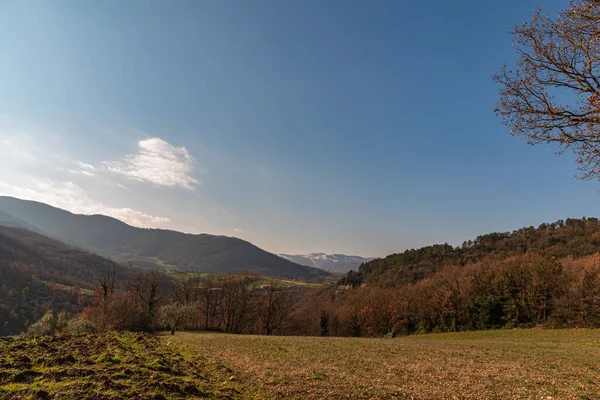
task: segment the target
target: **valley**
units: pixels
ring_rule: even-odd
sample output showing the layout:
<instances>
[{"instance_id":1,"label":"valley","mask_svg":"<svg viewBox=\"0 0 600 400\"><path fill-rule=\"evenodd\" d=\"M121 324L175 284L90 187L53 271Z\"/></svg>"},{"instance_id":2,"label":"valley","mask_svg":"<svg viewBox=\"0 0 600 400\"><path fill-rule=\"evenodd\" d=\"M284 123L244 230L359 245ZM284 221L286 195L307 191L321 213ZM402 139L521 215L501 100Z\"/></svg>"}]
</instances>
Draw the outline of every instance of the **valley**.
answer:
<instances>
[{"instance_id":1,"label":"valley","mask_svg":"<svg viewBox=\"0 0 600 400\"><path fill-rule=\"evenodd\" d=\"M445 2L338 0L180 1L0 0L0 400L198 400L600 400L600 0L526 0Z\"/></svg>"}]
</instances>

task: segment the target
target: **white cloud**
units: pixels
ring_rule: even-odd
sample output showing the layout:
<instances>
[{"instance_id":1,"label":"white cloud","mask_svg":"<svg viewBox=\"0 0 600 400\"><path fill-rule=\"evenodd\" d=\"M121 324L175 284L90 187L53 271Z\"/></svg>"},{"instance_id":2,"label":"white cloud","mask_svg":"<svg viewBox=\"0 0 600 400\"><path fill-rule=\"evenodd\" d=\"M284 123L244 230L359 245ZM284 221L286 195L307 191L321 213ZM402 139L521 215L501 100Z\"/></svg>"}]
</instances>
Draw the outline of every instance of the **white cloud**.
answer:
<instances>
[{"instance_id":1,"label":"white cloud","mask_svg":"<svg viewBox=\"0 0 600 400\"><path fill-rule=\"evenodd\" d=\"M185 147L176 147L160 138L149 138L138 142L138 153L128 155L121 161L111 161L102 163L103 168L108 171L122 175L130 179L145 182L149 182L161 186L166 186L170 187L177 186L190 189L195 185L199 183L192 175L196 163L195 159L191 156Z\"/></svg>"},{"instance_id":2,"label":"white cloud","mask_svg":"<svg viewBox=\"0 0 600 400\"><path fill-rule=\"evenodd\" d=\"M69 167L57 166L56 169L57 171L66 172L73 174L82 176L91 177L95 176L96 167L76 160L71 160L67 158L63 157L57 157L57 160L63 162L72 166L73 167Z\"/></svg>"},{"instance_id":3,"label":"white cloud","mask_svg":"<svg viewBox=\"0 0 600 400\"><path fill-rule=\"evenodd\" d=\"M85 176L91 177L95 175L93 172L88 171L84 170L68 169L67 171L73 174Z\"/></svg>"},{"instance_id":4,"label":"white cloud","mask_svg":"<svg viewBox=\"0 0 600 400\"><path fill-rule=\"evenodd\" d=\"M73 162L82 170L91 171L95 171L96 168L92 165L77 160Z\"/></svg>"},{"instance_id":5,"label":"white cloud","mask_svg":"<svg viewBox=\"0 0 600 400\"><path fill-rule=\"evenodd\" d=\"M233 232L237 233L241 233L244 232L244 229L239 228L235 228L234 227Z\"/></svg>"},{"instance_id":6,"label":"white cloud","mask_svg":"<svg viewBox=\"0 0 600 400\"><path fill-rule=\"evenodd\" d=\"M92 165L82 162L83 161L74 160L73 163L75 164L76 168L70 168L68 171L74 174L86 176L90 177L95 175L96 168Z\"/></svg>"},{"instance_id":7,"label":"white cloud","mask_svg":"<svg viewBox=\"0 0 600 400\"><path fill-rule=\"evenodd\" d=\"M29 186L10 185L6 183L0 182L0 195L11 196L27 200L38 201L79 214L101 214L110 216L123 221L131 225L146 228L159 226L171 222L168 218L150 215L130 208L116 208L107 206L90 198L88 194L79 186L71 182L59 182L48 180L32 179Z\"/></svg>"}]
</instances>

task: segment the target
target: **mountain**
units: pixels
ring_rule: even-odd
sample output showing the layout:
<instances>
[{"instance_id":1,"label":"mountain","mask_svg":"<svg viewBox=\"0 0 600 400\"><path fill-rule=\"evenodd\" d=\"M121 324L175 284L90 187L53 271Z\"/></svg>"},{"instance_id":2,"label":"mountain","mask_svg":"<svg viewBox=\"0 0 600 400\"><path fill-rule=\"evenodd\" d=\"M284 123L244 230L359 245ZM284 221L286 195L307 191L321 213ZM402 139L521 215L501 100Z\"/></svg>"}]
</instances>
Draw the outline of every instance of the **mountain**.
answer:
<instances>
[{"instance_id":1,"label":"mountain","mask_svg":"<svg viewBox=\"0 0 600 400\"><path fill-rule=\"evenodd\" d=\"M3 220L8 220L8 224L19 222L25 224L34 230L64 242L98 254L116 261L148 268L172 269L210 273L238 272L245 270L265 275L290 279L298 279L319 281L327 278L328 274L321 270L297 264L265 251L246 241L237 238L204 234L187 234L169 230L136 228L116 219L101 215L79 215L41 203L0 196L0 212L9 217L0 218L0 225Z\"/></svg>"},{"instance_id":2,"label":"mountain","mask_svg":"<svg viewBox=\"0 0 600 400\"><path fill-rule=\"evenodd\" d=\"M19 228L0 226L0 336L17 333L41 317L47 309L55 309L75 313L79 312L88 303L99 276L105 273L114 266L114 262L96 255L85 252L39 234ZM121 271L126 275L130 273L130 269L121 267Z\"/></svg>"},{"instance_id":3,"label":"mountain","mask_svg":"<svg viewBox=\"0 0 600 400\"><path fill-rule=\"evenodd\" d=\"M279 256L295 263L325 270L330 272L341 273L346 273L352 270L357 270L360 265L375 259L358 256L339 254L311 253L306 255L301 255L279 254Z\"/></svg>"},{"instance_id":4,"label":"mountain","mask_svg":"<svg viewBox=\"0 0 600 400\"><path fill-rule=\"evenodd\" d=\"M14 227L26 229L32 231L38 231L35 227L6 213L0 212L0 225L10 227Z\"/></svg>"}]
</instances>

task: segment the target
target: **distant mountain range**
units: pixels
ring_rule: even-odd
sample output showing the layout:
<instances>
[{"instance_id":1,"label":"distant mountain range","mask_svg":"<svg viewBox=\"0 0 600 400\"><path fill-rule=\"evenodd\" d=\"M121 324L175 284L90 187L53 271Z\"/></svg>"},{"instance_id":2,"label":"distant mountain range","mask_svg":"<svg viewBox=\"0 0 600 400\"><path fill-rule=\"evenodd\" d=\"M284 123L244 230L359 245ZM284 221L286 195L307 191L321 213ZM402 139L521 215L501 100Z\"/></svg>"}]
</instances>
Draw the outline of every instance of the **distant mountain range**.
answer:
<instances>
[{"instance_id":1,"label":"distant mountain range","mask_svg":"<svg viewBox=\"0 0 600 400\"><path fill-rule=\"evenodd\" d=\"M204 234L196 235L167 230L136 228L116 219L101 215L79 215L41 203L0 196L0 225L22 228L42 234L122 263L128 263L141 267L216 273L250 271L269 276L291 279L299 279L317 281L326 280L330 275L317 268L298 264L263 250L248 242L237 238Z\"/></svg>"},{"instance_id":2,"label":"distant mountain range","mask_svg":"<svg viewBox=\"0 0 600 400\"><path fill-rule=\"evenodd\" d=\"M374 259L375 258L340 254L311 253L306 255L299 255L279 254L279 256L295 263L325 270L326 271L338 273L346 273L352 270L357 270L360 265Z\"/></svg>"}]
</instances>

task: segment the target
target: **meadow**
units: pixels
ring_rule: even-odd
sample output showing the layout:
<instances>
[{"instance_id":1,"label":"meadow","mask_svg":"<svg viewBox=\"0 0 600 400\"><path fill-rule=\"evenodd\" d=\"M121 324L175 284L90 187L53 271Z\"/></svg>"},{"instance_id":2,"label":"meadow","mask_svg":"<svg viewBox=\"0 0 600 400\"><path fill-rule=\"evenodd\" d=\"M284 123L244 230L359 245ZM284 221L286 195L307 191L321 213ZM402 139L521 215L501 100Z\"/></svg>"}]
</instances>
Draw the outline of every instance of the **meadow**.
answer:
<instances>
[{"instance_id":1,"label":"meadow","mask_svg":"<svg viewBox=\"0 0 600 400\"><path fill-rule=\"evenodd\" d=\"M256 336L209 333L178 332L173 336L166 334L109 333L94 335L61 336L36 338L14 337L0 338L0 399L122 399L280 399L600 399L600 332L593 330L572 330L510 330L421 335L383 339L361 338Z\"/></svg>"},{"instance_id":2,"label":"meadow","mask_svg":"<svg viewBox=\"0 0 600 400\"><path fill-rule=\"evenodd\" d=\"M443 334L419 335L389 339L251 336L204 333L179 333L173 337L162 337L163 341L176 342L184 346L183 352L200 352L210 359L222 362L253 385L264 387L274 398L299 399L385 399L389 398L428 399L600 399L600 332L595 330L501 330Z\"/></svg>"}]
</instances>

